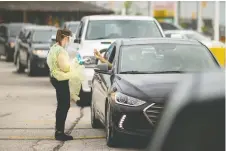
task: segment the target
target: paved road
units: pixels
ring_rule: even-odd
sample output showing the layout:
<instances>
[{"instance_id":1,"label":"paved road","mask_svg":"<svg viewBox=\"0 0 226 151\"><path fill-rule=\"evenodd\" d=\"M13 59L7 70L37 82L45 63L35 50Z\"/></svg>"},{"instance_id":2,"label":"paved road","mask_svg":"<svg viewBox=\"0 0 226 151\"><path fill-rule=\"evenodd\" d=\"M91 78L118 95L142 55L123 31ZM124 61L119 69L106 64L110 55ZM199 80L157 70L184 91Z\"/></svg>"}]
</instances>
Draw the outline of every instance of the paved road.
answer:
<instances>
[{"instance_id":1,"label":"paved road","mask_svg":"<svg viewBox=\"0 0 226 151\"><path fill-rule=\"evenodd\" d=\"M55 118L56 101L55 100L55 92L51 85L50 85L48 77L43 76L30 78L25 74L19 74L15 73L15 68L13 64L0 61L0 133L0 151L53 151L111 151L128 151L139 150L135 148L129 149L128 146L123 148L107 148L104 137L105 133L102 129L96 130L92 129L90 123L90 108L85 108L81 109L72 102L68 116L66 126L67 131L72 134L75 140L66 142L57 141L53 139Z\"/></svg>"}]
</instances>

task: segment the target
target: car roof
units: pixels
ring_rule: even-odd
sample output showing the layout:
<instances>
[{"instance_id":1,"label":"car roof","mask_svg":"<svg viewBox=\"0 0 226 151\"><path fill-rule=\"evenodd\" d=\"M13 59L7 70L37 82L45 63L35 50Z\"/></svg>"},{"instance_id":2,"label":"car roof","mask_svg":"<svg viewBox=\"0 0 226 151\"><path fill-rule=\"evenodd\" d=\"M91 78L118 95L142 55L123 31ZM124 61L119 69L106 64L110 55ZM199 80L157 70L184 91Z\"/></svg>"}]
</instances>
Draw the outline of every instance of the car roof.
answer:
<instances>
[{"instance_id":1,"label":"car roof","mask_svg":"<svg viewBox=\"0 0 226 151\"><path fill-rule=\"evenodd\" d=\"M57 30L57 28L53 26L41 25L29 25L31 26L26 26L23 28L30 30Z\"/></svg>"},{"instance_id":2,"label":"car roof","mask_svg":"<svg viewBox=\"0 0 226 151\"><path fill-rule=\"evenodd\" d=\"M1 25L8 27L13 26L17 26L30 25L34 25L31 23L23 23L19 22L17 23L4 23L0 24Z\"/></svg>"},{"instance_id":3,"label":"car roof","mask_svg":"<svg viewBox=\"0 0 226 151\"><path fill-rule=\"evenodd\" d=\"M168 38L164 38L160 37L162 38L140 38L126 39L122 39L118 40L121 44L122 45L128 45L126 46L133 45L140 45L161 43L159 44L163 43L169 43L186 44L197 45L201 45L201 43L195 40L180 39Z\"/></svg>"},{"instance_id":4,"label":"car roof","mask_svg":"<svg viewBox=\"0 0 226 151\"><path fill-rule=\"evenodd\" d=\"M87 16L83 17L86 18L90 20L154 20L152 21L156 20L152 17L148 16L131 16L115 15L93 15L89 16Z\"/></svg>"},{"instance_id":5,"label":"car roof","mask_svg":"<svg viewBox=\"0 0 226 151\"><path fill-rule=\"evenodd\" d=\"M168 30L164 31L165 34L169 33L173 33L184 34L191 34L196 32L192 30Z\"/></svg>"},{"instance_id":6,"label":"car roof","mask_svg":"<svg viewBox=\"0 0 226 151\"><path fill-rule=\"evenodd\" d=\"M63 24L79 24L81 22L79 21L68 21Z\"/></svg>"}]
</instances>

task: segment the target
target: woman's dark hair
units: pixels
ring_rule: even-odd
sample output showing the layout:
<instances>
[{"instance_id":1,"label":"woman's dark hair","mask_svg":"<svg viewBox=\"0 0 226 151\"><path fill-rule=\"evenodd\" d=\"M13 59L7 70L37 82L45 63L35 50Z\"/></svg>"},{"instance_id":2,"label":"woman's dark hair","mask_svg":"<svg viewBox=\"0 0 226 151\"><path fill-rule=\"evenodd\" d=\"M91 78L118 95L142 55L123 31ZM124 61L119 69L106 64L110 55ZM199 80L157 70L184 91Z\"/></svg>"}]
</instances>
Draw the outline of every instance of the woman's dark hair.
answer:
<instances>
[{"instance_id":1,"label":"woman's dark hair","mask_svg":"<svg viewBox=\"0 0 226 151\"><path fill-rule=\"evenodd\" d=\"M65 29L58 29L56 36L56 42L58 42L61 46L61 42L64 37L68 36L72 36L72 32L70 30L63 28Z\"/></svg>"}]
</instances>

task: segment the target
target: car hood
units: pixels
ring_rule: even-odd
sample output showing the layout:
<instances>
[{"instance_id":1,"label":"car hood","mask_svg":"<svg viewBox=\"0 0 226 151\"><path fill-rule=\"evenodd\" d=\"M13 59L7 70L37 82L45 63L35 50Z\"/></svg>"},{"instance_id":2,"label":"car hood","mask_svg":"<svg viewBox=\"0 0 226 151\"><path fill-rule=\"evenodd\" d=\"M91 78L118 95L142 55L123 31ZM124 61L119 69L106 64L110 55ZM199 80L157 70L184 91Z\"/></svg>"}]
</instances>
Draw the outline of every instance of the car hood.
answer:
<instances>
[{"instance_id":1,"label":"car hood","mask_svg":"<svg viewBox=\"0 0 226 151\"><path fill-rule=\"evenodd\" d=\"M50 43L34 43L33 42L32 47L35 49L48 50L50 49Z\"/></svg>"},{"instance_id":2,"label":"car hood","mask_svg":"<svg viewBox=\"0 0 226 151\"><path fill-rule=\"evenodd\" d=\"M187 74L125 74L127 75L119 74L121 75L116 75L116 82L119 88L122 93L139 99L152 102L156 102L163 103L163 101L167 99L169 95L174 89L177 83L183 79Z\"/></svg>"},{"instance_id":3,"label":"car hood","mask_svg":"<svg viewBox=\"0 0 226 151\"><path fill-rule=\"evenodd\" d=\"M80 47L79 50L80 54L85 56L90 55L92 56L93 54L94 49L100 50L103 49L107 48L117 39L105 39L103 40L87 40L82 42Z\"/></svg>"}]
</instances>

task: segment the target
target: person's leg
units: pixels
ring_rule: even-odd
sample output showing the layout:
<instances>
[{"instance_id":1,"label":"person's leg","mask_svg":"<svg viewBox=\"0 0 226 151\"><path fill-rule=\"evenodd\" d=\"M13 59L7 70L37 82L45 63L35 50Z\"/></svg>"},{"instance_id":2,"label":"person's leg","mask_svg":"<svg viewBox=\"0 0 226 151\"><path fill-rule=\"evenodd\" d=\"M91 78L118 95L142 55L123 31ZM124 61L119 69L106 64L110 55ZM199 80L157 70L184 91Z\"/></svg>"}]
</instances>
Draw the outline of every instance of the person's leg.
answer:
<instances>
[{"instance_id":1,"label":"person's leg","mask_svg":"<svg viewBox=\"0 0 226 151\"><path fill-rule=\"evenodd\" d=\"M55 137L57 140L61 140L63 141L68 140L72 140L73 138L73 137L66 135L65 135L64 131L65 127L65 123L67 116L68 111L70 107L70 92L69 90L68 81L58 81L54 79L50 81L51 82L55 88L56 90L57 103L56 118L56 130Z\"/></svg>"},{"instance_id":2,"label":"person's leg","mask_svg":"<svg viewBox=\"0 0 226 151\"><path fill-rule=\"evenodd\" d=\"M68 111L70 107L70 93L68 83L68 81L63 81L59 82L59 85L57 89L56 90L58 103L57 107L56 116L56 128L58 131L62 131L64 132L65 127L65 123L67 116Z\"/></svg>"}]
</instances>

